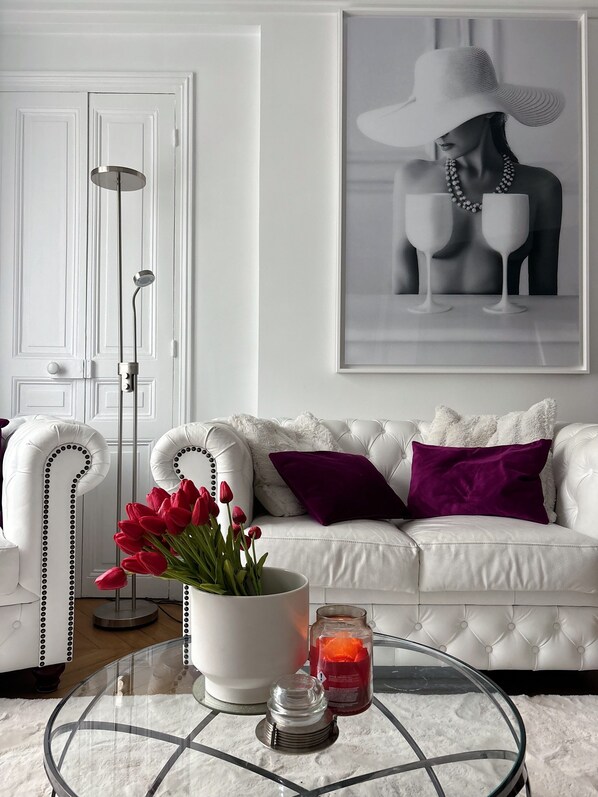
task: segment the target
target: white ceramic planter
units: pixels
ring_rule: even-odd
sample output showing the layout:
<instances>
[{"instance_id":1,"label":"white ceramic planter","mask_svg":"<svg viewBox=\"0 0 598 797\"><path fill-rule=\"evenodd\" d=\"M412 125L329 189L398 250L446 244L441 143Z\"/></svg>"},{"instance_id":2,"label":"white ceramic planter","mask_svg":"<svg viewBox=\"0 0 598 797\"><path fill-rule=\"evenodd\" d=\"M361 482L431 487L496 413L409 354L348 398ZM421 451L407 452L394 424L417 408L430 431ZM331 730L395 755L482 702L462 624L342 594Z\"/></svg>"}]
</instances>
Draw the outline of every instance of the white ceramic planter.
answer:
<instances>
[{"instance_id":1,"label":"white ceramic planter","mask_svg":"<svg viewBox=\"0 0 598 797\"><path fill-rule=\"evenodd\" d=\"M262 580L264 594L257 596L220 596L190 588L190 601L191 657L193 665L204 674L206 692L217 700L233 703L252 704L265 702L269 696L270 685L280 676L293 673L305 663L308 653L309 586L307 578L301 574L277 568L265 567Z\"/></svg>"}]
</instances>

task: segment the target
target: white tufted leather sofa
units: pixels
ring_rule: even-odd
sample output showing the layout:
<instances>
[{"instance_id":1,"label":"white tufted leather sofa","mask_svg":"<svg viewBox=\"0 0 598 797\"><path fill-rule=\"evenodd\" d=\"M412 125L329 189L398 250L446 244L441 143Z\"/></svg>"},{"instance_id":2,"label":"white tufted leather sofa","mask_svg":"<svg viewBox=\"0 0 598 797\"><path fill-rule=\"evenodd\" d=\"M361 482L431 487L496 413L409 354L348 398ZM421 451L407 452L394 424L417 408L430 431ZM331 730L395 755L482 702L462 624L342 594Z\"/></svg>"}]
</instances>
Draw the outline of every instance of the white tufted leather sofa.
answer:
<instances>
[{"instance_id":1,"label":"white tufted leather sofa","mask_svg":"<svg viewBox=\"0 0 598 797\"><path fill-rule=\"evenodd\" d=\"M324 603L352 603L364 606L376 630L419 642L454 655L480 669L573 670L598 669L598 425L574 423L558 428L553 445L557 503L557 523L544 525L507 518L457 516L399 522L398 527L384 521L354 521L323 527L306 515L291 517L253 516L253 475L251 454L244 440L223 421L182 425L163 436L152 451L152 470L158 485L172 490L183 476L210 488L215 496L218 481L226 479L249 518L263 529L262 550L269 551L268 564L301 571L309 577L312 609ZM336 420L324 421L344 451L367 455L405 501L408 493L413 441L421 441L426 424L420 421Z\"/></svg>"},{"instance_id":2,"label":"white tufted leather sofa","mask_svg":"<svg viewBox=\"0 0 598 797\"><path fill-rule=\"evenodd\" d=\"M0 530L0 673L33 667L45 692L56 684L64 663L72 659L75 573L76 498L98 485L109 471L108 450L103 436L88 426L39 416L18 417L1 431L6 445L3 463L2 506L3 526Z\"/></svg>"}]
</instances>

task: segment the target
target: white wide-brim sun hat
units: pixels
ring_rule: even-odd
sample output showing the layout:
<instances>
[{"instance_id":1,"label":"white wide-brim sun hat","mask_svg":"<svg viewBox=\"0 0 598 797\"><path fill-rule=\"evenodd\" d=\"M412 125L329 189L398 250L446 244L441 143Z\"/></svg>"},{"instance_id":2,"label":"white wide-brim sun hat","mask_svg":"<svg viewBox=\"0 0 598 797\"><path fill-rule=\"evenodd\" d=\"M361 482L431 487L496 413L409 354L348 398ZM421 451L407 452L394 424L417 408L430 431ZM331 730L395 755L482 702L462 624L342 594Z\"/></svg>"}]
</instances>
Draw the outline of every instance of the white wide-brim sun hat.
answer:
<instances>
[{"instance_id":1,"label":"white wide-brim sun hat","mask_svg":"<svg viewBox=\"0 0 598 797\"><path fill-rule=\"evenodd\" d=\"M413 94L406 102L364 112L357 118L357 126L364 135L378 142L399 147L419 146L433 141L474 117L493 112L505 113L527 126L543 126L553 121L562 113L565 102L560 91L537 87L498 83L492 62L487 52L479 47L459 47L433 50L420 55L415 65Z\"/></svg>"}]
</instances>

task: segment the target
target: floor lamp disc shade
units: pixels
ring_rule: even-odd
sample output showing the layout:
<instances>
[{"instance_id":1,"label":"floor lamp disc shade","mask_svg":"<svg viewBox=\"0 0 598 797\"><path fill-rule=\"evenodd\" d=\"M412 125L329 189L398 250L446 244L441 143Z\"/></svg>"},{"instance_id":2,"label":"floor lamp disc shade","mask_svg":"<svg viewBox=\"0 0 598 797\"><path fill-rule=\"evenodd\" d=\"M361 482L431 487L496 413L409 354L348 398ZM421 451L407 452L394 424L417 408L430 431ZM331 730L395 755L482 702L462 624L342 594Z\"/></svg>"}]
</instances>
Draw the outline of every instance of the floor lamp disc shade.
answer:
<instances>
[{"instance_id":1,"label":"floor lamp disc shade","mask_svg":"<svg viewBox=\"0 0 598 797\"><path fill-rule=\"evenodd\" d=\"M99 166L92 170L90 176L92 182L99 187L111 190L118 190L118 179L120 175L120 191L132 191L142 189L146 184L146 179L143 173L131 168L119 166Z\"/></svg>"},{"instance_id":2,"label":"floor lamp disc shade","mask_svg":"<svg viewBox=\"0 0 598 797\"><path fill-rule=\"evenodd\" d=\"M119 377L118 436L116 492L116 522L120 519L122 496L124 392L134 392L134 423L132 453L134 463L133 476L132 501L136 501L137 409L137 385L138 367L136 351L136 322L135 307L133 303L134 319L134 362L124 362L123 329L123 279L122 256L122 222L121 193L139 190L146 186L146 178L140 171L127 167L110 165L95 167L90 174L91 181L100 188L116 191L118 195L117 211L118 219L118 250L117 254L118 276L117 282L118 296L118 324L119 354L118 373ZM108 629L123 629L140 627L156 621L158 612L157 608L152 602L136 599L136 578L133 574L130 579L131 585L131 598L122 598L117 589L114 602L102 605L95 610L93 620L95 625ZM136 273L134 280L137 290L151 284L155 279L152 271L142 270ZM120 549L116 547L116 564L120 566Z\"/></svg>"}]
</instances>

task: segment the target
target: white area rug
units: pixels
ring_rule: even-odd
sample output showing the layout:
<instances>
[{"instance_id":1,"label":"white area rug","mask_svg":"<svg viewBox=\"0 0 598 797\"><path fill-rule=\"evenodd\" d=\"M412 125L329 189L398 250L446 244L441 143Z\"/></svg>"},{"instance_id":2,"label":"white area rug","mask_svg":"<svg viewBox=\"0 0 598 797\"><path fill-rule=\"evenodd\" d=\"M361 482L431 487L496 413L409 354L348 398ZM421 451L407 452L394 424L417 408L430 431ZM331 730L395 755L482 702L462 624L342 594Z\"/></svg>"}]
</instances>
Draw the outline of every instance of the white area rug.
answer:
<instances>
[{"instance_id":1,"label":"white area rug","mask_svg":"<svg viewBox=\"0 0 598 797\"><path fill-rule=\"evenodd\" d=\"M598 696L539 696L513 698L524 719L528 736L527 763L534 797L595 797L598 793ZM46 723L58 701L53 699L37 700L16 700L0 699L0 796L5 797L50 797L51 791L43 767L43 736ZM169 789L165 793L169 795L188 795L187 790L180 792ZM106 789L105 797L112 797L112 793ZM165 702L178 699L164 697Z\"/></svg>"}]
</instances>

